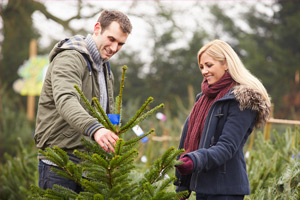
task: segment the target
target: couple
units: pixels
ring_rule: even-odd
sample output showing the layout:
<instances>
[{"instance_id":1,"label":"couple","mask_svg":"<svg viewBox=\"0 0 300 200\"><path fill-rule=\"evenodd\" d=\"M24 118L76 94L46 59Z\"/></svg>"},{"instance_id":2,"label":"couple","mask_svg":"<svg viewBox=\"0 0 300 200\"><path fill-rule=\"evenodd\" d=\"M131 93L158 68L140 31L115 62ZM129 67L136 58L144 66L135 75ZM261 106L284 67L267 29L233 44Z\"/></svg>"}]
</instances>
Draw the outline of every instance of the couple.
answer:
<instances>
[{"instance_id":1,"label":"couple","mask_svg":"<svg viewBox=\"0 0 300 200\"><path fill-rule=\"evenodd\" d=\"M197 200L204 199L210 200L217 199L243 199L250 191L243 151L243 146L254 127L265 123L270 111L270 99L264 87L259 80L246 69L233 49L225 42L218 40L214 40L201 48L198 53L197 58L200 71L204 77L201 88L202 92L197 95L195 104L184 126L179 147L185 149L185 153L178 158L184 163L176 167L176 175L178 179L175 183L177 191L195 191ZM50 65L47 72L39 102L36 123L35 141L38 148L43 149L50 147L57 146L68 152L71 160L76 158L71 155L74 149L84 150L80 138L86 136L94 140L106 151L114 151L114 146L119 137L112 132L106 129L82 107L78 96L75 92L73 86L77 84L89 100L93 97L97 97L103 109L108 113L112 113L114 108L113 85L113 78L108 60L122 48L132 30L131 22L126 15L118 11L103 10L95 25L93 34L83 37L78 35L61 41L55 45L50 54ZM44 189L52 188L55 183L71 189L77 192L81 191L81 187L74 182L57 175L49 170L56 165L42 156L38 154L39 164L39 186Z\"/></svg>"}]
</instances>

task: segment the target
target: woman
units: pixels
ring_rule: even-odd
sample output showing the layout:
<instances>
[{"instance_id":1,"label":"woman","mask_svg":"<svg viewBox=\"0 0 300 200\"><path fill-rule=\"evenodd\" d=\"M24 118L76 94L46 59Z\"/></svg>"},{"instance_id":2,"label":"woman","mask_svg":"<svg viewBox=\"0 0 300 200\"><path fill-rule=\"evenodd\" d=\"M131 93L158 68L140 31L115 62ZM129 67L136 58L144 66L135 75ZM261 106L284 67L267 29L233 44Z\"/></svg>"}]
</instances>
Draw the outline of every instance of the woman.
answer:
<instances>
[{"instance_id":1,"label":"woman","mask_svg":"<svg viewBox=\"0 0 300 200\"><path fill-rule=\"evenodd\" d=\"M244 195L250 194L249 180L247 174L243 151L243 147L248 137L254 128L264 124L269 117L270 109L270 99L262 83L248 71L232 48L225 42L218 40L214 40L201 48L198 53L198 64L201 72L204 77L202 84L202 92L197 95L195 104L190 115L187 119L184 126L179 147L186 149L180 160L184 163L176 167L176 175L178 180L175 183L177 191L195 191L197 200L232 200L244 199Z\"/></svg>"}]
</instances>

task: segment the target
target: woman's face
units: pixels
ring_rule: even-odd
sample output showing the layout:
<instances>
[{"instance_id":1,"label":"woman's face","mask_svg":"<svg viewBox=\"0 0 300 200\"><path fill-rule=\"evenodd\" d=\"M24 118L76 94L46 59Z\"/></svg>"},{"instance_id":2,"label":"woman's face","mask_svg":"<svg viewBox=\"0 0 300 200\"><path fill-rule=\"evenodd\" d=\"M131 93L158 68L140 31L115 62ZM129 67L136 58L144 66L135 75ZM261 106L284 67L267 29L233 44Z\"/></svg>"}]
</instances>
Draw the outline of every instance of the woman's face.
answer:
<instances>
[{"instance_id":1,"label":"woman's face","mask_svg":"<svg viewBox=\"0 0 300 200\"><path fill-rule=\"evenodd\" d=\"M210 56L204 52L201 56L200 59L199 67L202 74L207 81L209 85L211 85L215 83L224 75L225 71L226 70L228 69L227 65L215 60Z\"/></svg>"}]
</instances>

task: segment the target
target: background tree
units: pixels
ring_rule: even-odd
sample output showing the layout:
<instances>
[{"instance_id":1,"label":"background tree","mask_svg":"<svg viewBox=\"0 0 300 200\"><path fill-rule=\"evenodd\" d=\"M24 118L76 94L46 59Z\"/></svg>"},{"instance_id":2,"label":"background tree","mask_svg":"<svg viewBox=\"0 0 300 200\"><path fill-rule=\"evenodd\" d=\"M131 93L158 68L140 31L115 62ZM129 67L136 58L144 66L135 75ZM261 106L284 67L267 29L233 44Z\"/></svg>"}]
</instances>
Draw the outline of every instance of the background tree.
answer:
<instances>
[{"instance_id":1,"label":"background tree","mask_svg":"<svg viewBox=\"0 0 300 200\"><path fill-rule=\"evenodd\" d=\"M262 80L270 93L275 104L275 117L299 119L299 61L299 39L298 35L300 23L299 18L299 4L294 1L268 1L256 2L249 6L249 1L233 2L229 8L230 2L217 2L211 9L207 8L211 2L197 1L189 8L175 8L165 1L154 1L148 2L135 0L124 6L117 6L134 19L143 20L143 25L147 24L147 34L143 35L147 40L147 44L136 43L138 50L125 49L121 51L111 62L117 83L120 77L122 65L127 64L129 68L126 77L126 82L129 89L124 100L124 105L127 109L123 119L128 119L137 108L141 101L151 94L155 97L155 102L161 102L165 103L168 119L164 122L152 120L145 127L149 128L158 127L156 135L166 134L176 139L180 133L182 123L190 111L194 97L187 98L187 88L190 84L198 94L202 78L197 65L196 54L200 47L209 40L220 38L229 42L240 56L249 70ZM79 34L86 35L84 28L70 26L82 20L88 20L90 16L94 18L102 9L105 3L98 4L90 1L78 1L69 6L67 1L66 9L71 10L76 9L76 13L66 19L61 19L47 10L46 1L22 0L8 0L1 2L2 33L4 37L1 37L1 77L0 86L1 90L0 109L1 116L0 155L2 164L8 156L2 156L6 151L10 156L18 155L15 147L18 135L22 138L23 144L33 150L31 144L34 128L33 124L27 121L25 113L25 99L14 92L11 86L13 81L17 79L17 69L28 57L28 47L30 39L40 39L40 33L33 26L33 14L40 13L63 28L67 35ZM148 158L149 163L163 152L166 146L176 146L179 141L175 140L164 142L164 145L151 139L148 144L142 144L138 147L140 152L152 152ZM49 38L53 40L48 47L38 48L38 53L48 54L53 46L57 39ZM9 166L10 160L2 166L13 174L20 174L14 168ZM180 13L186 13L187 9L190 16L194 15L194 17L182 20ZM190 27L182 26L182 21L195 25ZM140 53L147 51L149 56L146 60ZM143 12L139 5L143 6L147 5L147 12ZM19 182L14 179L4 180L2 184L6 181ZM26 180L19 180L20 184L26 183ZM33 163L37 158L31 157ZM279 131L283 135L288 135L282 131ZM142 28L138 26L134 31ZM203 13L209 14L206 18ZM119 84L115 83L117 90ZM10 188L15 188L13 183ZM85 12L87 8L91 12ZM289 157L290 154L282 156ZM175 115L176 110L179 114Z\"/></svg>"},{"instance_id":2,"label":"background tree","mask_svg":"<svg viewBox=\"0 0 300 200\"><path fill-rule=\"evenodd\" d=\"M33 0L9 0L5 3L1 3L1 16L3 23L3 36L4 36L1 48L1 74L0 83L1 94L0 98L1 124L1 132L0 139L3 144L0 145L0 152L2 159L5 152L15 155L16 149L10 144L15 142L17 137L19 136L23 139L25 143L32 140L34 122L30 122L24 117L26 101L27 99L14 92L12 85L19 77L17 73L18 69L29 56L29 44L32 39L37 39L41 36L33 25L32 16L34 12L39 11L48 19L50 19L63 26L66 31L72 33L87 33L84 29L77 30L71 27L71 22L75 19L87 19L93 17L100 12L99 10L90 12L89 15L81 15L82 2L78 0L77 9L77 13L73 16L65 20L63 20L49 13L45 5L41 2ZM38 48L38 53L45 52L49 53L50 49L42 49ZM90 3L85 6L91 7ZM0 160L5 162L5 159Z\"/></svg>"},{"instance_id":3,"label":"background tree","mask_svg":"<svg viewBox=\"0 0 300 200\"><path fill-rule=\"evenodd\" d=\"M295 35L300 29L300 24L298 21L300 14L300 4L293 1L279 1L273 3L270 8L273 14L268 14L265 10L260 11L254 6L250 8L248 12L243 13L240 17L245 20L249 28L245 29L241 28L236 19L231 18L221 8L216 5L211 8L212 13L216 16L216 24L221 30L215 37L222 37L224 34L231 38L233 46L251 72L261 79L272 97L272 101L275 105L275 116L281 118L286 118L299 119L300 98L299 87L299 78L300 61L299 57L300 41Z\"/></svg>"},{"instance_id":4,"label":"background tree","mask_svg":"<svg viewBox=\"0 0 300 200\"><path fill-rule=\"evenodd\" d=\"M117 66L124 61L129 61L128 66L137 66L130 69L133 73L128 72L127 78L129 83L134 82L132 89L125 101L130 101L131 96L146 98L148 90L152 95L158 102L164 102L169 109L172 110L172 114L176 114L177 107L176 103L176 99L180 98L186 105L189 101L188 90L188 86L196 87L195 88L199 93L201 87L202 77L199 70L197 62L197 53L203 42L209 36L204 30L200 24L198 30L194 31L191 38L186 37L185 32L183 29L175 19L178 13L184 12L183 8L170 8L165 6L159 1L152 3L156 13L155 17L149 14L137 15L141 17L150 25L147 37L149 37L153 43L150 50L151 60L149 63L143 62L138 58L138 52L129 54L124 51L118 56L117 63L114 60L113 64ZM184 39L184 45L176 44ZM120 74L120 70L116 73ZM135 60L135 63L130 62Z\"/></svg>"},{"instance_id":5,"label":"background tree","mask_svg":"<svg viewBox=\"0 0 300 200\"><path fill-rule=\"evenodd\" d=\"M39 7L43 7L45 8L43 4L36 2L32 0L26 1L8 1L6 5L1 4L2 9L1 15L3 22L3 28L4 38L1 51L2 55L1 62L2 66L1 75L1 79L6 86L11 88L14 81L18 78L17 71L19 67L29 56L29 44L31 39L36 39L39 35L37 31L33 26L33 23L31 17L34 11Z\"/></svg>"}]
</instances>

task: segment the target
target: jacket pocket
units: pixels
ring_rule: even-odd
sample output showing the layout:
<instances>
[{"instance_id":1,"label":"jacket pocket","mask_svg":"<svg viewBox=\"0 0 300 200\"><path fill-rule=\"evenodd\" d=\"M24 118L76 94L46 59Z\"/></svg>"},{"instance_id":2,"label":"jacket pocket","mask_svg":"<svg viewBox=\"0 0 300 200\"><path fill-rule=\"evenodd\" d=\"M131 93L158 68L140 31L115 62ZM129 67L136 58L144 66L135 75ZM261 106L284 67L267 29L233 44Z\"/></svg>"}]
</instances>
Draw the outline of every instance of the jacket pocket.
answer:
<instances>
[{"instance_id":1,"label":"jacket pocket","mask_svg":"<svg viewBox=\"0 0 300 200\"><path fill-rule=\"evenodd\" d=\"M71 130L69 131L67 131L63 132L63 135L68 138L73 137L76 133L76 131L72 130L74 131Z\"/></svg>"}]
</instances>

